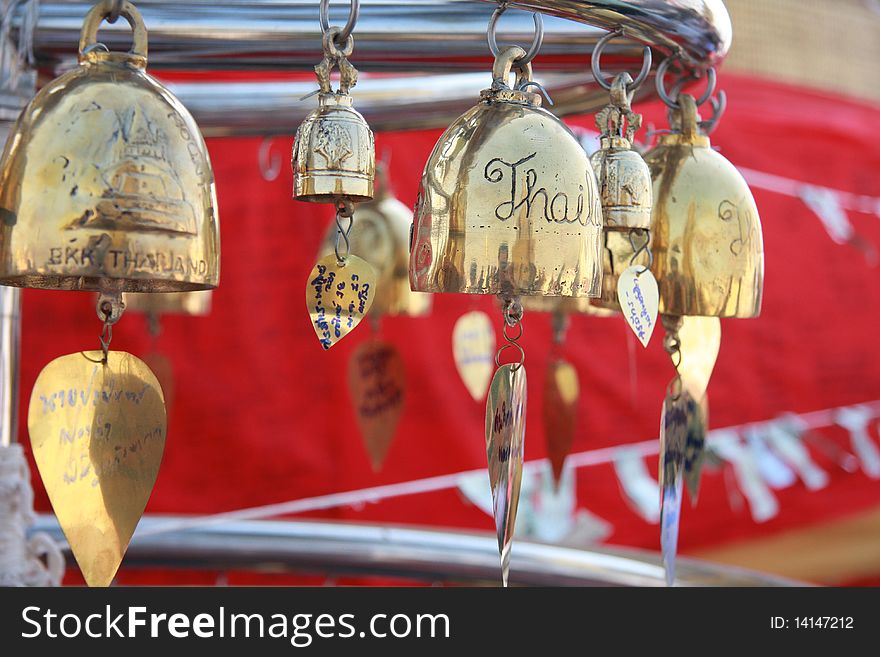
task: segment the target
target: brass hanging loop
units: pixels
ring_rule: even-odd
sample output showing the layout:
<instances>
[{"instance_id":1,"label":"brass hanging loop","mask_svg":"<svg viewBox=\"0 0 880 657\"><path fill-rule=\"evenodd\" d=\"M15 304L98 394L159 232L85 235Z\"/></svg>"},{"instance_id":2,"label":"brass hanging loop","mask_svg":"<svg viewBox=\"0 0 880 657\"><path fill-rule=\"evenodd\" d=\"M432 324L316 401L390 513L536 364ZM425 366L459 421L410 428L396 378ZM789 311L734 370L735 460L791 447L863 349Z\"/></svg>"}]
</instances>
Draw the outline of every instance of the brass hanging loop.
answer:
<instances>
[{"instance_id":1,"label":"brass hanging loop","mask_svg":"<svg viewBox=\"0 0 880 657\"><path fill-rule=\"evenodd\" d=\"M112 328L120 319L125 309L125 304L123 300L121 292L116 291L112 292L101 292L96 303L96 313L103 323L103 327L99 339L103 356L101 362L106 365L108 361L109 348L113 337L113 332Z\"/></svg>"},{"instance_id":2,"label":"brass hanging loop","mask_svg":"<svg viewBox=\"0 0 880 657\"><path fill-rule=\"evenodd\" d=\"M359 17L360 4L359 0L350 0L350 7L348 19L344 27L339 30L334 41L337 45L343 45L347 43L351 35ZM319 9L319 19L323 35L325 35L332 30L329 21L329 0L320 0Z\"/></svg>"},{"instance_id":3,"label":"brass hanging loop","mask_svg":"<svg viewBox=\"0 0 880 657\"><path fill-rule=\"evenodd\" d=\"M672 64L678 60L679 55L673 55L663 60L656 71L655 83L658 95L667 107L672 110L682 110L678 100L678 93L674 93L670 95L665 86L665 79ZM703 105L714 93L717 81L715 68L708 68L706 74L707 79L706 88L703 94L694 100L697 106ZM688 79L686 78L677 83L679 90Z\"/></svg>"},{"instance_id":4,"label":"brass hanging loop","mask_svg":"<svg viewBox=\"0 0 880 657\"><path fill-rule=\"evenodd\" d=\"M335 252L337 260L340 265L344 264L347 260L351 251L351 244L350 235L354 221L353 217L354 209L352 202L346 198L339 198L336 203L336 218L335 218L337 229L335 244ZM340 237L344 242L344 252L341 256L339 249ZM343 226L343 219L348 219L347 225Z\"/></svg>"}]
</instances>

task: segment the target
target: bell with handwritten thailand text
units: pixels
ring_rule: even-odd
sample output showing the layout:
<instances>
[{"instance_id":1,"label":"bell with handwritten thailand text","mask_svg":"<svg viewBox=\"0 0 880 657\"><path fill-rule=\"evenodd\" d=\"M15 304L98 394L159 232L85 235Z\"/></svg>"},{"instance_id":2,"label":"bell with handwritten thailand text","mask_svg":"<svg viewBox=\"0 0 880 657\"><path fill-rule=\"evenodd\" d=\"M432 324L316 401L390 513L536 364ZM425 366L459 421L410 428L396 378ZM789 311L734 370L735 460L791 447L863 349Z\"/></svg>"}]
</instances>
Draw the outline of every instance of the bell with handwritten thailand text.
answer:
<instances>
[{"instance_id":1,"label":"bell with handwritten thailand text","mask_svg":"<svg viewBox=\"0 0 880 657\"><path fill-rule=\"evenodd\" d=\"M484 294L595 297L600 293L602 269L601 253L602 217L595 177L588 159L576 137L559 119L541 107L541 96L526 90L532 84L530 64L518 69L515 87L508 87L508 79L517 59L525 56L524 50L514 46L503 49L495 59L492 88L482 91L480 102L456 120L439 139L424 169L415 215L410 258L410 284L417 291Z\"/></svg>"},{"instance_id":2,"label":"bell with handwritten thailand text","mask_svg":"<svg viewBox=\"0 0 880 657\"><path fill-rule=\"evenodd\" d=\"M709 138L700 132L695 102L692 96L681 94L679 98L680 109L671 113L673 133L662 136L657 146L644 155L653 179L653 205L651 231L654 258L652 270L659 284L661 314L676 316L756 317L760 312L763 284L764 262L762 230L757 207L746 181L729 161L711 147Z\"/></svg>"},{"instance_id":3,"label":"bell with handwritten thailand text","mask_svg":"<svg viewBox=\"0 0 880 657\"><path fill-rule=\"evenodd\" d=\"M105 0L92 7L85 20L80 41L79 65L46 85L27 106L16 123L0 163L0 283L13 286L73 290L163 292L209 289L218 286L220 238L213 174L205 144L196 123L179 101L147 72L147 32L140 14L130 2L122 2L121 14L133 28L133 46L128 53L110 52L95 40L99 26L114 8L114 0Z\"/></svg>"}]
</instances>

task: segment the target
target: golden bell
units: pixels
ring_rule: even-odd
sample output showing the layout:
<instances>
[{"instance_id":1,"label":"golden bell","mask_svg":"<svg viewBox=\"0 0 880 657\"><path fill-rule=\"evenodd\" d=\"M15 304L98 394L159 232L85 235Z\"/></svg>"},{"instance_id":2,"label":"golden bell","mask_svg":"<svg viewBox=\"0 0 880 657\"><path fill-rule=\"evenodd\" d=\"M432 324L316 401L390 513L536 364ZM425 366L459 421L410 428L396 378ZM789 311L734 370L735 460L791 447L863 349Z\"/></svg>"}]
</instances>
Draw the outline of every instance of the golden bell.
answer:
<instances>
[{"instance_id":1,"label":"golden bell","mask_svg":"<svg viewBox=\"0 0 880 657\"><path fill-rule=\"evenodd\" d=\"M541 96L524 90L531 82L531 65L519 69L515 88L507 87L507 79L517 59L525 56L525 50L514 46L503 49L495 59L492 87L481 94L481 102L457 119L437 142L424 170L416 209L410 260L410 283L417 291L513 295L596 296L600 293L602 218L595 178L587 156L571 131L556 117L540 107Z\"/></svg>"},{"instance_id":2,"label":"golden bell","mask_svg":"<svg viewBox=\"0 0 880 657\"><path fill-rule=\"evenodd\" d=\"M351 252L369 262L377 271L377 285L373 303L369 313L372 318L382 315L399 316L423 316L429 314L432 304L430 295L410 290L408 271L409 249L408 244L413 215L411 210L391 194L386 185L380 185L375 199L355 206L352 229L350 234ZM325 255L334 252L338 231L336 223L332 221L318 255Z\"/></svg>"},{"instance_id":3,"label":"golden bell","mask_svg":"<svg viewBox=\"0 0 880 657\"><path fill-rule=\"evenodd\" d=\"M343 50L338 47L335 41L338 28L325 33L323 41L325 58L315 69L321 91L318 95L319 107L309 113L297 130L292 157L294 198L302 201L332 203L343 196L354 202L370 200L373 196L375 161L374 136L363 116L352 107L352 98L347 91L357 82L357 72L347 59L353 48L353 37L349 38ZM335 64L340 70L340 91L332 92L330 84L330 71Z\"/></svg>"},{"instance_id":4,"label":"golden bell","mask_svg":"<svg viewBox=\"0 0 880 657\"><path fill-rule=\"evenodd\" d=\"M621 311L617 288L620 274L633 265L648 267L649 257L646 251L642 251L633 259L635 250L630 239L631 230L616 230L606 227L603 237L604 244L603 253L603 272L601 296L590 300L591 305L611 311Z\"/></svg>"},{"instance_id":5,"label":"golden bell","mask_svg":"<svg viewBox=\"0 0 880 657\"><path fill-rule=\"evenodd\" d=\"M679 94L680 109L672 114L673 134L663 135L657 146L644 155L652 174L654 200L651 229L654 260L652 271L660 285L660 313L677 316L755 317L760 313L764 267L762 230L758 212L751 191L742 176L730 162L711 148L709 138L699 132L696 105L692 96Z\"/></svg>"},{"instance_id":6,"label":"golden bell","mask_svg":"<svg viewBox=\"0 0 880 657\"><path fill-rule=\"evenodd\" d=\"M109 52L96 41L97 29L113 8L114 0L104 0L91 9L84 22L80 43L79 67L48 83L19 116L0 163L0 284L37 288L161 292L216 288L219 278L219 228L213 174L203 138L190 114L166 88L146 73L147 33L139 11L129 2L122 2L121 14L133 28L133 46L129 53Z\"/></svg>"},{"instance_id":7,"label":"golden bell","mask_svg":"<svg viewBox=\"0 0 880 657\"><path fill-rule=\"evenodd\" d=\"M633 149L632 143L635 132L641 125L641 115L632 112L630 105L630 94L626 89L633 81L627 72L617 75L611 87L611 102L597 114L596 123L601 131L600 149L591 156L590 161L597 176L605 230L646 229L650 227L652 200L652 181L648 167L640 154Z\"/></svg>"}]
</instances>

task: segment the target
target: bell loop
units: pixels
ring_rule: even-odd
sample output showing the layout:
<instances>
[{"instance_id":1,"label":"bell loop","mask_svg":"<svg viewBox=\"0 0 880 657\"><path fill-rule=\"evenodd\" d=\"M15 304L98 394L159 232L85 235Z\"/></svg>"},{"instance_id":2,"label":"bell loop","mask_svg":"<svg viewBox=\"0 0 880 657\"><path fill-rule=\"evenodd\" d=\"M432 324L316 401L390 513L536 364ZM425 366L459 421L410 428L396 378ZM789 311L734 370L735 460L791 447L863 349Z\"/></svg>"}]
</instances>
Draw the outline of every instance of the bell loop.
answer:
<instances>
[{"instance_id":1,"label":"bell loop","mask_svg":"<svg viewBox=\"0 0 880 657\"><path fill-rule=\"evenodd\" d=\"M358 77L358 71L347 59L353 53L354 37L350 35L345 40L342 49L337 44L337 38L343 33L339 27L331 27L323 36L322 42L324 54L324 59L314 68L319 85L321 94L333 94L330 76L334 67L340 71L340 82L338 94L345 95L349 94L351 88L356 85Z\"/></svg>"},{"instance_id":2,"label":"bell loop","mask_svg":"<svg viewBox=\"0 0 880 657\"><path fill-rule=\"evenodd\" d=\"M650 229L640 229L636 228L628 232L628 238L633 251L630 261L630 266L634 266L639 256L644 252L648 255L648 264L643 266L639 274L640 275L650 270L653 264L653 254L650 248ZM644 235L644 240L641 245L636 246L635 239Z\"/></svg>"},{"instance_id":3,"label":"bell loop","mask_svg":"<svg viewBox=\"0 0 880 657\"><path fill-rule=\"evenodd\" d=\"M329 0L320 0L319 9L319 19L322 31L325 35L332 30L337 30L337 34L333 40L338 44L346 44L350 37L358 20L359 14L360 4L359 0L350 0L350 9L348 18L344 27L342 28L335 27L331 28L329 22Z\"/></svg>"},{"instance_id":4,"label":"bell loop","mask_svg":"<svg viewBox=\"0 0 880 657\"><path fill-rule=\"evenodd\" d=\"M85 17L80 39L79 50L81 60L96 51L97 33L102 23L106 19L111 23L115 22L120 16L127 20L132 29L132 46L128 53L132 63L145 68L148 51L148 44L147 31L141 13L130 1L104 0L94 6Z\"/></svg>"},{"instance_id":5,"label":"bell loop","mask_svg":"<svg viewBox=\"0 0 880 657\"><path fill-rule=\"evenodd\" d=\"M354 221L353 215L354 211L352 202L347 199L339 199L336 204L336 222L337 230L335 242L335 253L337 261L340 265L344 265L349 257L351 249L351 240L350 235L353 227ZM344 250L342 254L340 252L340 237L344 243ZM343 226L343 219L348 219L347 225Z\"/></svg>"}]
</instances>

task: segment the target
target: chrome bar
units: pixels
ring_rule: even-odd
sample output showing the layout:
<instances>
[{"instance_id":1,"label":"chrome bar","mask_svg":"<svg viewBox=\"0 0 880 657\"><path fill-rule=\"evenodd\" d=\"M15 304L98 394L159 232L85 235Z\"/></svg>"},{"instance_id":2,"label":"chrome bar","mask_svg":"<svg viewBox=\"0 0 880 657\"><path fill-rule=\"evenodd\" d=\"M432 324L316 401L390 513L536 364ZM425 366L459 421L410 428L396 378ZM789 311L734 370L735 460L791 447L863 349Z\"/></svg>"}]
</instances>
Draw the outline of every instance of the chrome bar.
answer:
<instances>
[{"instance_id":1,"label":"chrome bar","mask_svg":"<svg viewBox=\"0 0 880 657\"><path fill-rule=\"evenodd\" d=\"M319 58L318 0L253 0L248 2L231 0L137 0L150 32L151 66L172 68L294 70L309 70ZM537 63L552 70L562 62L583 67L594 45L607 29L622 27L629 38L651 44L664 54L679 50L693 68L704 68L724 57L731 41L730 18L721 0L629 0L515 0L511 5L546 13L544 45ZM356 65L363 70L471 70L484 67L488 54L485 32L495 0L363 0L356 32ZM43 0L34 48L43 66L63 60L71 64L84 17L92 3L55 0ZM498 25L502 43L531 39L533 21L527 12L508 11ZM129 44L128 27L122 21L103 27L99 36L109 47L122 48ZM617 44L614 51L637 62L640 50L634 43L628 46ZM331 5L331 23L344 20L346 7Z\"/></svg>"},{"instance_id":2,"label":"chrome bar","mask_svg":"<svg viewBox=\"0 0 880 657\"><path fill-rule=\"evenodd\" d=\"M21 321L20 313L21 305L21 290L16 288L0 286L0 447L7 447L17 441L19 385L20 333ZM5 135L0 135L1 143L5 143Z\"/></svg>"},{"instance_id":3,"label":"chrome bar","mask_svg":"<svg viewBox=\"0 0 880 657\"><path fill-rule=\"evenodd\" d=\"M498 585L499 575L497 540L494 534L394 526L314 521L236 521L150 535L150 529L187 519L180 516L144 516L126 554L122 569L178 568L215 571L250 570L255 572L294 573L355 574L403 577L429 583L440 582ZM585 550L517 540L512 553L511 583L516 585L563 586L665 586L664 571L658 555L643 551L605 548ZM782 586L798 584L789 580L681 557L678 564L678 583L687 586ZM46 531L61 543L65 540L54 517L41 514L33 531Z\"/></svg>"}]
</instances>

